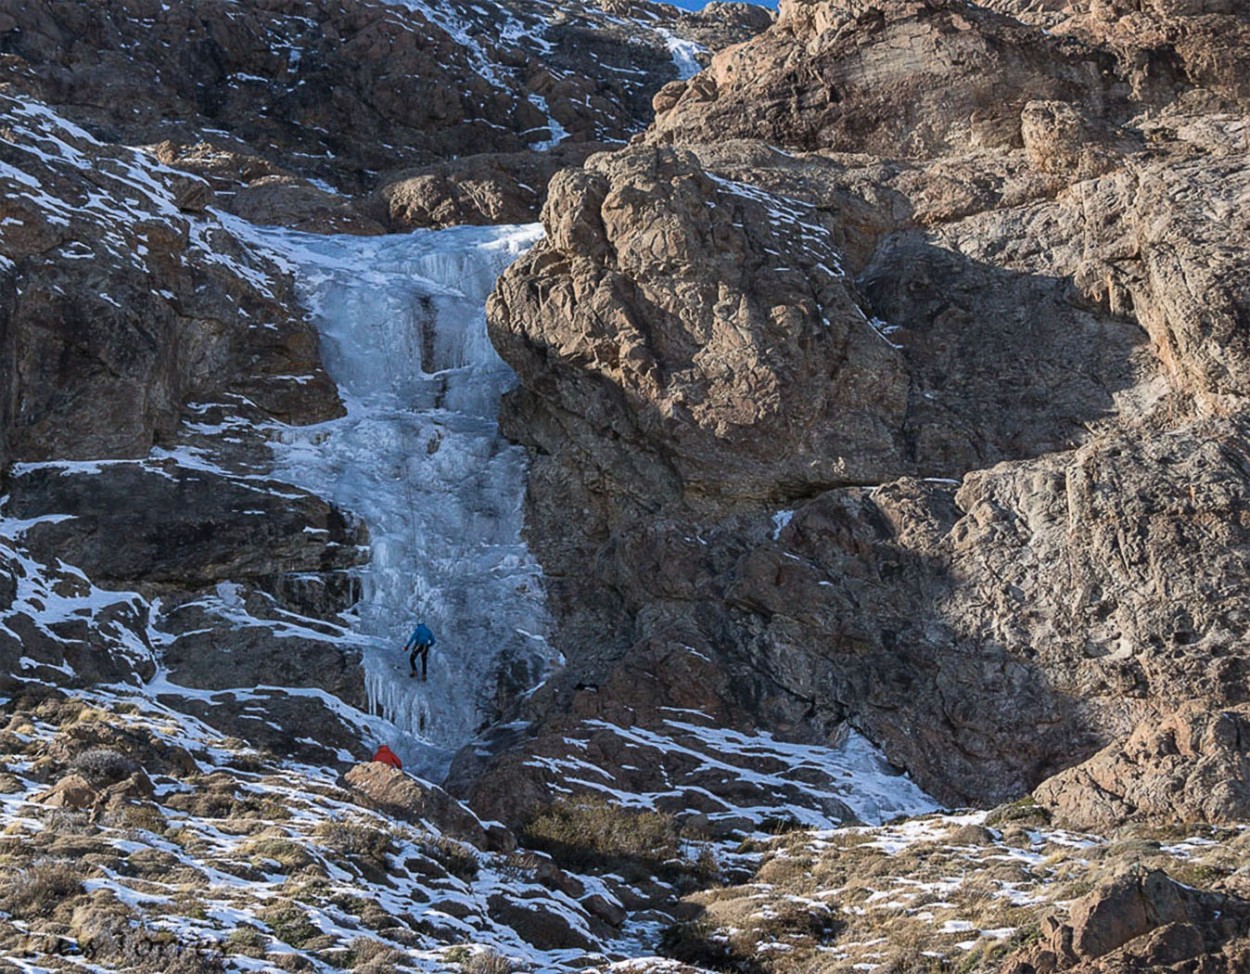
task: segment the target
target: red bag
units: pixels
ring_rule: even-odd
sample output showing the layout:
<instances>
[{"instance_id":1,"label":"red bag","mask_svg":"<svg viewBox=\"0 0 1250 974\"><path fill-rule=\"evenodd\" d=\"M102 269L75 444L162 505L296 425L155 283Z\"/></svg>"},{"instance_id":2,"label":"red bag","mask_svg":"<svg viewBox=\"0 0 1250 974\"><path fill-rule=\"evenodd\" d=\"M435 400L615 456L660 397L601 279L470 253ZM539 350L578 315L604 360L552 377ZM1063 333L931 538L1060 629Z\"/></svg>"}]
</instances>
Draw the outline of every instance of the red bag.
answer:
<instances>
[{"instance_id":1,"label":"red bag","mask_svg":"<svg viewBox=\"0 0 1250 974\"><path fill-rule=\"evenodd\" d=\"M402 761L387 745L383 744L377 750L371 760L377 762L385 763L398 770L402 770Z\"/></svg>"}]
</instances>

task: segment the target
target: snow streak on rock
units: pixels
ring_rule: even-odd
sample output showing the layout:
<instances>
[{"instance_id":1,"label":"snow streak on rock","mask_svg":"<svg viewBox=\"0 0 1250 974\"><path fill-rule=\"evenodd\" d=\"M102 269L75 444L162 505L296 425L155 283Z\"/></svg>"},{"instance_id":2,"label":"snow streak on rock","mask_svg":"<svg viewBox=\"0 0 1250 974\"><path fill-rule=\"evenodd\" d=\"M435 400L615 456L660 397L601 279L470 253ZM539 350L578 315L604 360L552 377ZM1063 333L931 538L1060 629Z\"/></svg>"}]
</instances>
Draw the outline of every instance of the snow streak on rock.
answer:
<instances>
[{"instance_id":1,"label":"snow streak on rock","mask_svg":"<svg viewBox=\"0 0 1250 974\"><path fill-rule=\"evenodd\" d=\"M284 431L278 451L278 474L363 516L371 531L371 563L365 575L359 627L369 640L364 659L371 705L413 738L400 744L401 754L425 775L439 776L454 750L472 738L503 697L537 683L553 657L544 637L547 624L540 570L520 538L525 454L499 437L495 418L499 397L513 382L512 373L496 355L486 336L484 301L501 269L539 238L538 227L491 229L466 228L388 237L317 236L277 230L260 232L260 241L290 261L323 333L325 364L340 385L348 416L321 425ZM419 618L428 622L439 640L430 658L428 683L412 678L401 646ZM258 234L241 224L235 232Z\"/></svg>"},{"instance_id":2,"label":"snow streak on rock","mask_svg":"<svg viewBox=\"0 0 1250 974\"><path fill-rule=\"evenodd\" d=\"M708 55L708 49L694 41L680 37L665 28L656 28L656 32L661 35L671 53L680 80L688 80L698 74L704 68L697 57L701 54Z\"/></svg>"},{"instance_id":3,"label":"snow streak on rock","mask_svg":"<svg viewBox=\"0 0 1250 974\"><path fill-rule=\"evenodd\" d=\"M679 777L670 776L667 788L650 792L624 789L606 769L575 757L532 757L528 763L554 772L561 792L569 784L593 790L624 806L640 808L703 808L712 825L732 825L749 831L768 820L789 820L807 828L832 829L849 819L875 825L900 816L929 814L941 807L906 775L891 767L878 748L860 734L849 729L843 739L829 747L781 741L766 732L746 733L706 723L708 717L696 711L679 711L659 733L639 726L623 727L601 720L584 721L585 730L618 736L637 756L638 764L686 766ZM735 800L714 793L715 786L733 780Z\"/></svg>"}]
</instances>

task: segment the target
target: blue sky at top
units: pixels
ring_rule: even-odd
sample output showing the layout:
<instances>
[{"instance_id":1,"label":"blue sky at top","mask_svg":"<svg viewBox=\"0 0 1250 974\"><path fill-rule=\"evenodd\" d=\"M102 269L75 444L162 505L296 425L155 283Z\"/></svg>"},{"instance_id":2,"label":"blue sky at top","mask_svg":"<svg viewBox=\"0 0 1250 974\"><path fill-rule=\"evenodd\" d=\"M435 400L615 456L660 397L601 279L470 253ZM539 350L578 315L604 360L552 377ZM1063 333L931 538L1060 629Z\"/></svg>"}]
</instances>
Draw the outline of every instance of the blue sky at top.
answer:
<instances>
[{"instance_id":1,"label":"blue sky at top","mask_svg":"<svg viewBox=\"0 0 1250 974\"><path fill-rule=\"evenodd\" d=\"M666 1L680 8L688 10L696 10L700 9L706 5L707 0L666 0ZM778 0L746 0L758 5L776 9L778 5Z\"/></svg>"}]
</instances>

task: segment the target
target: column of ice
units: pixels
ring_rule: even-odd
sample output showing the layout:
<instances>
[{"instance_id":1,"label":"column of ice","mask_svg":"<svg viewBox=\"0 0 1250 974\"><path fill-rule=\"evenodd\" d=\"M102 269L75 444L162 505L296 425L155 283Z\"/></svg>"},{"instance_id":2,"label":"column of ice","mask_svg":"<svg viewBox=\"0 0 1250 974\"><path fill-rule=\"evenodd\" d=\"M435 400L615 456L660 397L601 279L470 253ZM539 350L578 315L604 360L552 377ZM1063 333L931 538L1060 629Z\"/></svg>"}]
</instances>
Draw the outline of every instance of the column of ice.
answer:
<instances>
[{"instance_id":1,"label":"column of ice","mask_svg":"<svg viewBox=\"0 0 1250 974\"><path fill-rule=\"evenodd\" d=\"M322 334L324 360L344 399L348 416L321 426L289 430L280 449L280 475L320 493L366 519L371 535L370 563L364 574L359 627L373 639L364 660L370 705L412 737L398 739L400 752L422 773L439 774L451 752L469 740L489 712L503 667L521 667L535 682L550 663L541 572L520 538L526 455L498 435L495 419L499 398L515 379L486 339L484 301L500 271L540 235L536 227L467 228L375 238L266 232L266 239L292 261ZM437 636L426 684L412 678L400 648L417 620L424 619Z\"/></svg>"}]
</instances>

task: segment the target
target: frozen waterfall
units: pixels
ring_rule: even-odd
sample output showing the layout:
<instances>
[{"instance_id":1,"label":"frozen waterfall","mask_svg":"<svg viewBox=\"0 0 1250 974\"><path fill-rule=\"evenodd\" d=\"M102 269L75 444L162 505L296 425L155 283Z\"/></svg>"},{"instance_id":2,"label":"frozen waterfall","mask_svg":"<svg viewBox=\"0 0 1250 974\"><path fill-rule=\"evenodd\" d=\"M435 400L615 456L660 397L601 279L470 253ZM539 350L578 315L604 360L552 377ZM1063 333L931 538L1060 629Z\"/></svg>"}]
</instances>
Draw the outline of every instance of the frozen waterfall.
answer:
<instances>
[{"instance_id":1,"label":"frozen waterfall","mask_svg":"<svg viewBox=\"0 0 1250 974\"><path fill-rule=\"evenodd\" d=\"M249 236L286 259L321 331L323 360L347 407L346 417L315 426L283 429L277 449L278 475L364 517L371 535L370 563L364 571L358 628L369 639L363 662L371 708L405 733L392 743L417 773L440 777L453 751L471 739L507 687L535 685L551 664L541 571L521 539L521 513L526 467L525 451L502 440L495 423L499 399L515 378L487 341L484 302L499 272L541 236L540 226L457 229L381 237L327 236L249 227ZM423 618L436 634L427 683L411 677L402 645L415 623Z\"/></svg>"}]
</instances>

